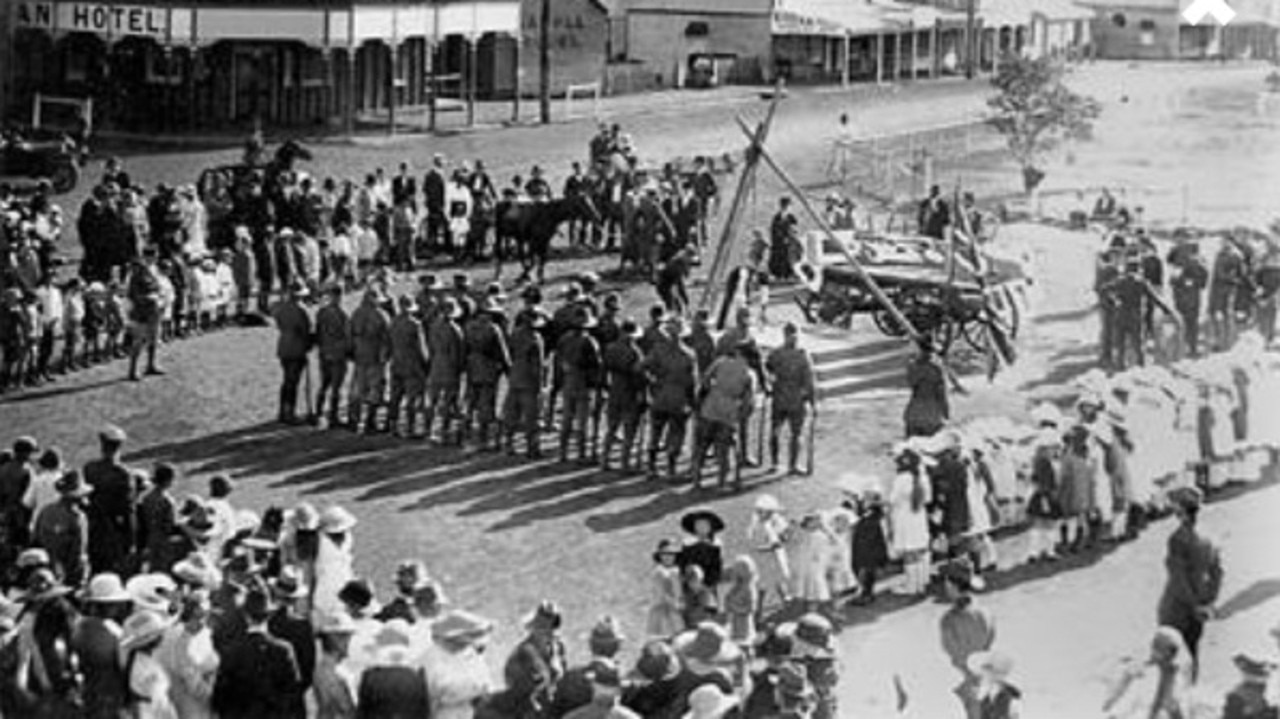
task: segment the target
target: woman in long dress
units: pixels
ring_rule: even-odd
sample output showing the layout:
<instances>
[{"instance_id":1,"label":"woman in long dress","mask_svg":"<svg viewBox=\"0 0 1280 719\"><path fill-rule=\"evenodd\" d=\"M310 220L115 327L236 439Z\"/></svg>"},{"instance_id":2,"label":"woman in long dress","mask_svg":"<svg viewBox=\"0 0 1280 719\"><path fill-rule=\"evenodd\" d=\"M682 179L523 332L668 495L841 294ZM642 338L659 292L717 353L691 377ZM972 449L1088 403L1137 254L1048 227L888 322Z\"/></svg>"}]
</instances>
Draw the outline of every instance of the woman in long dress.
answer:
<instances>
[{"instance_id":1,"label":"woman in long dress","mask_svg":"<svg viewBox=\"0 0 1280 719\"><path fill-rule=\"evenodd\" d=\"M674 636L685 630L683 618L684 601L680 570L676 562L679 550L677 543L671 540L662 540L653 556L654 566L649 578L650 588L650 605L648 614L646 634L650 637L666 639Z\"/></svg>"},{"instance_id":2,"label":"woman in long dress","mask_svg":"<svg viewBox=\"0 0 1280 719\"><path fill-rule=\"evenodd\" d=\"M493 623L467 612L458 610L445 615L432 624L432 643L426 652L423 664L431 707L430 716L434 719L470 719L474 716L476 703L494 690L494 681L482 651L493 629Z\"/></svg>"},{"instance_id":3,"label":"woman in long dress","mask_svg":"<svg viewBox=\"0 0 1280 719\"><path fill-rule=\"evenodd\" d=\"M125 657L126 679L130 697L129 706L131 719L181 719L170 699L171 678L168 672L157 659L157 650L169 625L169 620L151 611L143 610L134 614L126 621L121 642L121 650Z\"/></svg>"},{"instance_id":4,"label":"woman in long dress","mask_svg":"<svg viewBox=\"0 0 1280 719\"><path fill-rule=\"evenodd\" d=\"M168 672L171 679L169 696L178 715L184 719L214 719L215 715L211 705L213 688L219 665L219 656L214 649L211 630L207 624L210 608L207 593L203 590L197 590L183 598L178 622L168 630L157 653L161 666Z\"/></svg>"},{"instance_id":5,"label":"woman in long dress","mask_svg":"<svg viewBox=\"0 0 1280 719\"><path fill-rule=\"evenodd\" d=\"M903 450L896 457L896 471L890 491L890 526L892 552L903 559L905 577L904 588L907 593L917 595L925 592L929 581L929 546L930 540L928 506L932 500L930 493L930 483L926 475L921 455L913 451Z\"/></svg>"},{"instance_id":6,"label":"woman in long dress","mask_svg":"<svg viewBox=\"0 0 1280 719\"><path fill-rule=\"evenodd\" d=\"M827 607L833 598L827 575L836 540L817 513L805 516L789 542L789 563L792 569L792 599L803 603L805 611L812 611L819 607Z\"/></svg>"}]
</instances>

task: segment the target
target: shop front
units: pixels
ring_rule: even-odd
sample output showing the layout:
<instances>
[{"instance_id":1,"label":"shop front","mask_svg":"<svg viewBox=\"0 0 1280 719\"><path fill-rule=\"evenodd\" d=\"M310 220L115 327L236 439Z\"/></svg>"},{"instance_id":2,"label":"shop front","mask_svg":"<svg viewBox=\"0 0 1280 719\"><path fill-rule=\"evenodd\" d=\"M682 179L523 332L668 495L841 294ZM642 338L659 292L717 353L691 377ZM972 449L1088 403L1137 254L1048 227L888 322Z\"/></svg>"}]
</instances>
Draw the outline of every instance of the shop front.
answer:
<instances>
[{"instance_id":1,"label":"shop front","mask_svg":"<svg viewBox=\"0 0 1280 719\"><path fill-rule=\"evenodd\" d=\"M339 122L351 127L360 115L428 105L434 88L466 99L475 97L475 72L462 72L452 86L439 80L444 68L480 64L476 55L496 46L492 39L519 33L519 0L486 0L406 4L322 3L283 4L255 2L209 5L190 0L160 5L20 0L13 2L14 114L24 113L35 93L94 99L96 126L133 132L252 127L317 127Z\"/></svg>"}]
</instances>

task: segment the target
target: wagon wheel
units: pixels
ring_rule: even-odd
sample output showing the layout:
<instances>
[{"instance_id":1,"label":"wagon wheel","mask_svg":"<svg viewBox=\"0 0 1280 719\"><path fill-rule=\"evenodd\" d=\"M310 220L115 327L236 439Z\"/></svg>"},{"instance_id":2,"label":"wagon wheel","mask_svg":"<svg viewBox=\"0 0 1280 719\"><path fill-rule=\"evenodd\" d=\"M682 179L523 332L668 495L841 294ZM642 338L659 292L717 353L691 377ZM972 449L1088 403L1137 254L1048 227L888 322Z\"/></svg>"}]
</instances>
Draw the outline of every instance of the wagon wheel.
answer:
<instances>
[{"instance_id":1,"label":"wagon wheel","mask_svg":"<svg viewBox=\"0 0 1280 719\"><path fill-rule=\"evenodd\" d=\"M927 335L932 341L938 353L945 356L949 351L957 334L961 334L957 331L955 321L951 319L945 318L930 329L921 328L921 332Z\"/></svg>"},{"instance_id":2,"label":"wagon wheel","mask_svg":"<svg viewBox=\"0 0 1280 719\"><path fill-rule=\"evenodd\" d=\"M971 348L980 353L986 353L989 349L989 327L986 321L980 318L974 318L961 323L961 334Z\"/></svg>"},{"instance_id":3,"label":"wagon wheel","mask_svg":"<svg viewBox=\"0 0 1280 719\"><path fill-rule=\"evenodd\" d=\"M875 325L884 335L892 337L901 337L906 335L906 330L893 317L888 311L882 310L872 313L872 318Z\"/></svg>"},{"instance_id":4,"label":"wagon wheel","mask_svg":"<svg viewBox=\"0 0 1280 719\"><path fill-rule=\"evenodd\" d=\"M957 334L953 323L945 318L937 320L923 316L907 317L919 332L930 339L939 354L947 354ZM873 321L879 330L886 335L892 337L905 337L908 332L886 311L881 310L872 314Z\"/></svg>"}]
</instances>

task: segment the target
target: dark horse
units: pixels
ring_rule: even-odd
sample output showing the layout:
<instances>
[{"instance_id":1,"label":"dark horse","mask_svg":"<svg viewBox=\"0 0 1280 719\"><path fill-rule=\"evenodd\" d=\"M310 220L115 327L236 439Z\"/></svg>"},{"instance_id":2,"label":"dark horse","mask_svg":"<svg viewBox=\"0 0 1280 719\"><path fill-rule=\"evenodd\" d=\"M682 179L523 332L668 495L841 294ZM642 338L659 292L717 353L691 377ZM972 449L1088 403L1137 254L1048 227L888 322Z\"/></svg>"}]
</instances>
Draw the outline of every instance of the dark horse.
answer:
<instances>
[{"instance_id":1,"label":"dark horse","mask_svg":"<svg viewBox=\"0 0 1280 719\"><path fill-rule=\"evenodd\" d=\"M532 270L536 269L538 283L544 282L546 263L549 255L551 244L563 224L572 220L584 220L594 224L602 220L591 198L586 194L574 197L559 198L543 202L518 202L504 201L499 204L496 215L495 273L500 276L508 242L514 245L515 253L522 266L520 281L528 280Z\"/></svg>"}]
</instances>

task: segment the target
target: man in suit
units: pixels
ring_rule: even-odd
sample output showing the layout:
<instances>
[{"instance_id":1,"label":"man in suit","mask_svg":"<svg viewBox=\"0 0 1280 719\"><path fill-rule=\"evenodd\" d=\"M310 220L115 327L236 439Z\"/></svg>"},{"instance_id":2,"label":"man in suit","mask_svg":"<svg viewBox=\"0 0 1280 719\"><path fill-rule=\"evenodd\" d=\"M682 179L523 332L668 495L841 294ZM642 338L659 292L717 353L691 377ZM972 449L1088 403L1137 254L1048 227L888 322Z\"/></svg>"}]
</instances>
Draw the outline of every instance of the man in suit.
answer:
<instances>
[{"instance_id":1,"label":"man in suit","mask_svg":"<svg viewBox=\"0 0 1280 719\"><path fill-rule=\"evenodd\" d=\"M312 339L312 321L300 302L308 293L307 285L299 280L295 280L285 298L273 308L272 313L279 332L277 347L277 356L283 370L283 380L279 393L278 420L282 423L294 425L297 421L296 411L299 384L307 365Z\"/></svg>"},{"instance_id":2,"label":"man in suit","mask_svg":"<svg viewBox=\"0 0 1280 719\"><path fill-rule=\"evenodd\" d=\"M1196 526L1203 497L1201 491L1194 487L1184 487L1170 493L1170 500L1179 519L1179 526L1169 538L1165 562L1167 581L1158 606L1158 624L1176 629L1182 636L1193 658L1193 674L1198 674L1198 650L1205 623L1213 614L1213 605L1217 601L1223 579L1219 548Z\"/></svg>"},{"instance_id":3,"label":"man in suit","mask_svg":"<svg viewBox=\"0 0 1280 719\"><path fill-rule=\"evenodd\" d=\"M89 503L89 554L90 566L94 572L129 573L129 557L135 543L135 483L130 470L119 461L123 445L127 439L126 432L113 425L108 425L99 432L100 458L86 464L83 470L84 479L93 489Z\"/></svg>"},{"instance_id":4,"label":"man in suit","mask_svg":"<svg viewBox=\"0 0 1280 719\"><path fill-rule=\"evenodd\" d=\"M391 195L393 204L407 203L416 210L416 197L417 191L415 179L409 173L407 163L402 162L399 166L399 174L392 181Z\"/></svg>"},{"instance_id":5,"label":"man in suit","mask_svg":"<svg viewBox=\"0 0 1280 719\"><path fill-rule=\"evenodd\" d=\"M950 223L950 209L946 201L942 198L940 186L934 184L930 189L929 196L920 203L917 220L918 232L923 235L937 239L943 239L946 226Z\"/></svg>"},{"instance_id":6,"label":"man in suit","mask_svg":"<svg viewBox=\"0 0 1280 719\"><path fill-rule=\"evenodd\" d=\"M310 593L299 569L292 565L283 567L278 577L270 581L270 587L278 606L266 623L271 636L287 643L293 651L298 666L302 692L307 691L311 686L317 659L317 637L310 620L300 604Z\"/></svg>"},{"instance_id":7,"label":"man in suit","mask_svg":"<svg viewBox=\"0 0 1280 719\"><path fill-rule=\"evenodd\" d=\"M176 471L172 465L165 463L156 464L151 480L152 488L141 499L138 511L141 538L140 545L147 571L167 573L183 554L180 542L182 535L178 527L177 517L178 507L171 490L176 477Z\"/></svg>"},{"instance_id":8,"label":"man in suit","mask_svg":"<svg viewBox=\"0 0 1280 719\"><path fill-rule=\"evenodd\" d=\"M212 705L218 715L243 719L303 719L307 716L304 685L292 647L269 633L267 625L274 609L268 588L259 582L249 592L244 601L243 612L247 622L247 632L230 644L222 655L213 690Z\"/></svg>"},{"instance_id":9,"label":"man in suit","mask_svg":"<svg viewBox=\"0 0 1280 719\"><path fill-rule=\"evenodd\" d=\"M445 199L447 179L444 172L445 162L443 155L435 154L432 160L432 166L423 177L423 192L425 209L427 213L427 245L433 252L441 249L452 250L452 244L449 232L445 204Z\"/></svg>"}]
</instances>

